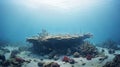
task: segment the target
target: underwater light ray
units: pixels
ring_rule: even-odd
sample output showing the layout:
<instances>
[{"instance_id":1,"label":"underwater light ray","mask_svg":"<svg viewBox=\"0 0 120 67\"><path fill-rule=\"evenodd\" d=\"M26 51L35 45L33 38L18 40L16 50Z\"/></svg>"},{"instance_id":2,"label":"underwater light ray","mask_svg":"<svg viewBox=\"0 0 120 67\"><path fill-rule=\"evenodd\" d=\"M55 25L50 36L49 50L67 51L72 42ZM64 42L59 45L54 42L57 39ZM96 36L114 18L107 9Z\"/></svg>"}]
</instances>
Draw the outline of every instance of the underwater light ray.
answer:
<instances>
[{"instance_id":1,"label":"underwater light ray","mask_svg":"<svg viewBox=\"0 0 120 67\"><path fill-rule=\"evenodd\" d=\"M41 9L42 8L47 9L62 10L67 11L65 10L70 11L71 11L75 9L88 9L93 6L94 6L103 2L103 0L17 0L19 1L13 0L14 2L18 4L18 3L25 6L26 7L32 9Z\"/></svg>"}]
</instances>

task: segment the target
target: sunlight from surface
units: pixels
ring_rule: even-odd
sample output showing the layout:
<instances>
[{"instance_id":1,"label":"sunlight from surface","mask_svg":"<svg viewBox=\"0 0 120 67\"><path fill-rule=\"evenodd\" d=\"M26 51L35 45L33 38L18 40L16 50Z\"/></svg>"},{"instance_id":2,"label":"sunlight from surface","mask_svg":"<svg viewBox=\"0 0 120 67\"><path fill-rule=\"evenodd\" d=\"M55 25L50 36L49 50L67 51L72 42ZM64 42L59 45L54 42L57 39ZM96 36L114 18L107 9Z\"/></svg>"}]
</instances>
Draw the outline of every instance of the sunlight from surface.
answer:
<instances>
[{"instance_id":1,"label":"sunlight from surface","mask_svg":"<svg viewBox=\"0 0 120 67\"><path fill-rule=\"evenodd\" d=\"M88 9L93 6L95 6L103 2L103 0L16 0L18 1L14 0L13 1L18 4L23 5L28 8L33 9L42 9L40 8L51 9L61 10L68 11L73 10L77 8L78 9Z\"/></svg>"}]
</instances>

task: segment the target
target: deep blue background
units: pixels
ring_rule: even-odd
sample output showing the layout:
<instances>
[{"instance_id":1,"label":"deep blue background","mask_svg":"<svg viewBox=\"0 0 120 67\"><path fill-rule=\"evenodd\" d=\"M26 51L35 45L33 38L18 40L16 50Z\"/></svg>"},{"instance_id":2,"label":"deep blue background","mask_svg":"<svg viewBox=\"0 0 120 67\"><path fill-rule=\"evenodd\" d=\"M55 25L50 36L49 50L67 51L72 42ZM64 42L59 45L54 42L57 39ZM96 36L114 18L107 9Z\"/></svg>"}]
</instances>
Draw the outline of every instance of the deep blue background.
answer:
<instances>
[{"instance_id":1,"label":"deep blue background","mask_svg":"<svg viewBox=\"0 0 120 67\"><path fill-rule=\"evenodd\" d=\"M97 6L92 7L94 8L89 8L89 10L79 10L79 7L78 9L67 12L63 12L52 10L44 10L45 8L44 9L34 10L24 8L24 6L16 5L11 2L9 1L11 0L0 0L0 38L3 40L7 40L13 42L25 42L26 37L32 36L33 35L37 35L37 33L41 32L41 29L45 29L52 34L62 33L84 33L89 32L93 33L94 37L91 40L94 42L101 42L105 40L110 38L117 41L120 41L120 0L110 0L112 2L108 2L110 1L108 0L106 0L106 4L102 4Z\"/></svg>"}]
</instances>

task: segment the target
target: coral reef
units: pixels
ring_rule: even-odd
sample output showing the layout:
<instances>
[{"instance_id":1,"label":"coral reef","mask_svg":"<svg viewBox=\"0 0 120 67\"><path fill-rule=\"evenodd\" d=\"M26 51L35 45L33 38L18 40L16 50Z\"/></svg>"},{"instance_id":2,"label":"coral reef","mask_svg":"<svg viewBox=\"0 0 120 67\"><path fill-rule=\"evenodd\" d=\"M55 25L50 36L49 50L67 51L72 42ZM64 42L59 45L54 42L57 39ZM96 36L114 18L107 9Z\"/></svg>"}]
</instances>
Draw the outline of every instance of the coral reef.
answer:
<instances>
[{"instance_id":1,"label":"coral reef","mask_svg":"<svg viewBox=\"0 0 120 67\"><path fill-rule=\"evenodd\" d=\"M114 59L112 60L114 61L108 62L102 67L120 67L120 54L116 55Z\"/></svg>"},{"instance_id":2,"label":"coral reef","mask_svg":"<svg viewBox=\"0 0 120 67\"><path fill-rule=\"evenodd\" d=\"M11 59L10 63L14 66L19 67L21 67L25 61L24 59L17 57L15 58L11 58Z\"/></svg>"},{"instance_id":3,"label":"coral reef","mask_svg":"<svg viewBox=\"0 0 120 67\"><path fill-rule=\"evenodd\" d=\"M0 60L3 60L0 62L0 66L5 67L10 67L8 66L13 67L22 67L23 63L25 62L29 63L29 61L22 59L24 58L19 57L9 58L7 61L4 55L1 55L0 58Z\"/></svg>"},{"instance_id":4,"label":"coral reef","mask_svg":"<svg viewBox=\"0 0 120 67\"><path fill-rule=\"evenodd\" d=\"M0 53L0 67L22 67L22 66L26 61L26 63L30 63L30 61L24 59L18 56L17 56L20 52L20 51L16 49L10 50L9 50L6 48L7 49L3 48L2 47L2 51ZM7 55L5 54L10 54L8 55L10 57L7 57ZM2 54L2 52L3 52L3 53Z\"/></svg>"},{"instance_id":5,"label":"coral reef","mask_svg":"<svg viewBox=\"0 0 120 67\"><path fill-rule=\"evenodd\" d=\"M80 54L81 55L84 57L88 56L88 54L92 56L93 57L94 57L98 54L98 50L97 49L94 45L87 41L86 40L83 44L78 47L78 51Z\"/></svg>"}]
</instances>

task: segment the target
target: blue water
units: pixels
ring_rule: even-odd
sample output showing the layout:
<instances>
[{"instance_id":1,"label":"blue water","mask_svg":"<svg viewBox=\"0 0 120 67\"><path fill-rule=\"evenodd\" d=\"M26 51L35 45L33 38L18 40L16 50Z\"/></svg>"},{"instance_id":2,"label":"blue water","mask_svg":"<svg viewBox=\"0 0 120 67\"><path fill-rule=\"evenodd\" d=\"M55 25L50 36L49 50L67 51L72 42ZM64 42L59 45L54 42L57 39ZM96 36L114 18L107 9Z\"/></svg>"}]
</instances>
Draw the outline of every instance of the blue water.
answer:
<instances>
[{"instance_id":1,"label":"blue water","mask_svg":"<svg viewBox=\"0 0 120 67\"><path fill-rule=\"evenodd\" d=\"M36 8L35 5L31 5L27 6L25 5L30 1L28 0L26 0L27 2L20 3L19 0L0 0L0 36L1 40L7 40L11 42L25 42L25 39L30 36L37 35L37 33L41 32L41 29L45 29L52 34L57 34L61 33L65 34L68 33L72 34L77 33L85 33L89 32L93 34L94 36L91 40L91 41L99 43L107 39L112 39L116 41L120 41L120 4L120 0L97 0L95 1L100 1L100 3L92 4L87 4L79 6L80 5L70 8L66 8L64 4L62 9L62 7L56 4L55 7L53 6L55 5L49 6L47 4L47 8L46 6L41 6ZM67 7L72 6L74 5L72 4L68 5L67 6ZM22 0L20 1L26 1L24 0ZM64 1L67 2L67 0ZM87 7L84 6L88 5L87 6ZM57 8L56 5L58 6ZM65 0L61 0L63 1ZM52 3L51 1L50 3ZM62 5L61 3L60 5ZM69 0L68 1L69 3ZM19 2L19 5L18 3ZM94 6L91 6L92 5Z\"/></svg>"}]
</instances>

